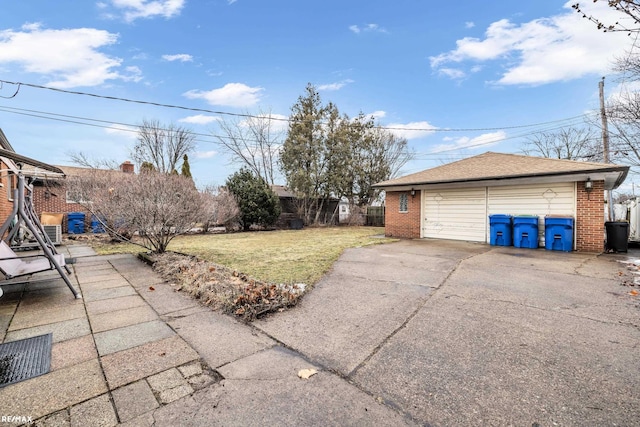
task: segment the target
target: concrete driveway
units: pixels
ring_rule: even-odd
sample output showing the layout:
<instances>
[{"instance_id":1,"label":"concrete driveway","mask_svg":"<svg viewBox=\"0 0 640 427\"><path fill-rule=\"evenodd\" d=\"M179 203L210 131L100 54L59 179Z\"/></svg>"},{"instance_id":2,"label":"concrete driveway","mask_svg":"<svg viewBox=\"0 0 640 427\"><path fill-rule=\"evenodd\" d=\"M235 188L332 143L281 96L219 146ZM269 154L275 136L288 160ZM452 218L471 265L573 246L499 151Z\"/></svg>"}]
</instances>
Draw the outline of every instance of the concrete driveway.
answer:
<instances>
[{"instance_id":1,"label":"concrete driveway","mask_svg":"<svg viewBox=\"0 0 640 427\"><path fill-rule=\"evenodd\" d=\"M348 250L308 296L293 310L254 323L259 330L328 372L332 372L402 415L406 421L424 425L640 425L640 297L628 294L633 288L622 284L632 275L619 260L628 256L584 254L498 247L460 242L424 240L403 242Z\"/></svg>"}]
</instances>

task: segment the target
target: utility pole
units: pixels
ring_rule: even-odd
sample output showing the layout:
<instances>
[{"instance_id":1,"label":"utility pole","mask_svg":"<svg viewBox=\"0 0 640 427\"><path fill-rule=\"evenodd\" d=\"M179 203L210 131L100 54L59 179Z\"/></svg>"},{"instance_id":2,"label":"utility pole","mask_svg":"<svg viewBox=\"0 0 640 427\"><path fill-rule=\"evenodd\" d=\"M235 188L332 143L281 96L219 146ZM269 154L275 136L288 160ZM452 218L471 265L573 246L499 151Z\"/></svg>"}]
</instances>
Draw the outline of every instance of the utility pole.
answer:
<instances>
[{"instance_id":1,"label":"utility pole","mask_svg":"<svg viewBox=\"0 0 640 427\"><path fill-rule=\"evenodd\" d=\"M609 163L609 136L605 106L604 97L604 81L605 77L602 77L602 79L599 83L599 93L601 114L602 126L603 155L604 163ZM608 207L609 221L615 221L614 212L612 200L612 196L611 191L606 191L607 203Z\"/></svg>"}]
</instances>

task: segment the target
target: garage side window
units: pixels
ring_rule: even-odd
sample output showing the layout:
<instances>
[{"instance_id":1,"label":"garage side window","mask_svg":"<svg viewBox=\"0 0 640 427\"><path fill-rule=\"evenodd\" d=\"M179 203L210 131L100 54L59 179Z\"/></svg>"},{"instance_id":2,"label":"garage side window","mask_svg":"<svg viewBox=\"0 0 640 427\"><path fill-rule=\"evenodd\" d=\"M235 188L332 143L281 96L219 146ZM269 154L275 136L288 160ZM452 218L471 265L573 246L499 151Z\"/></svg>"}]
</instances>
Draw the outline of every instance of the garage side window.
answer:
<instances>
[{"instance_id":1,"label":"garage side window","mask_svg":"<svg viewBox=\"0 0 640 427\"><path fill-rule=\"evenodd\" d=\"M399 197L399 211L402 212L408 212L408 194L406 193L401 193Z\"/></svg>"}]
</instances>

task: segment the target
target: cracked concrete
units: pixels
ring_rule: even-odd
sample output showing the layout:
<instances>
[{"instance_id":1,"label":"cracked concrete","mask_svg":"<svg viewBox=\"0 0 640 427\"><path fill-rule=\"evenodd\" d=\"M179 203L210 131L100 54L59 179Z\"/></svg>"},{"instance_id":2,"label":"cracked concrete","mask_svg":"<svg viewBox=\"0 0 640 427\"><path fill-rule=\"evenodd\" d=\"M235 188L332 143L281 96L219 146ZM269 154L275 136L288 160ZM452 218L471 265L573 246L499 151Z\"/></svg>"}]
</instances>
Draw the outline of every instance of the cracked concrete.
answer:
<instances>
[{"instance_id":1,"label":"cracked concrete","mask_svg":"<svg viewBox=\"0 0 640 427\"><path fill-rule=\"evenodd\" d=\"M84 261L80 278L96 289L116 289L91 278L92 266L104 280L114 281L107 272L113 267L138 292L134 295L84 302L93 330L83 332L91 341L58 331L60 352L70 347L82 349L81 357L70 359L53 373L61 376L63 369L78 369L100 356L102 374L93 393L52 407L52 412L37 421L37 425L96 423L113 426L115 420L129 426L275 425L633 425L640 417L640 372L637 361L640 338L639 302L624 284L632 275L617 261L626 257L498 247L461 242L420 240L348 250L297 307L247 325L203 307L159 281L149 268L130 256L100 257ZM163 322L168 327L151 343L142 343L138 329L130 327L131 322L152 328ZM319 373L305 380L297 376L301 369L315 369ZM7 311L16 311L14 301L8 301ZM25 385L12 389L34 393Z\"/></svg>"}]
</instances>

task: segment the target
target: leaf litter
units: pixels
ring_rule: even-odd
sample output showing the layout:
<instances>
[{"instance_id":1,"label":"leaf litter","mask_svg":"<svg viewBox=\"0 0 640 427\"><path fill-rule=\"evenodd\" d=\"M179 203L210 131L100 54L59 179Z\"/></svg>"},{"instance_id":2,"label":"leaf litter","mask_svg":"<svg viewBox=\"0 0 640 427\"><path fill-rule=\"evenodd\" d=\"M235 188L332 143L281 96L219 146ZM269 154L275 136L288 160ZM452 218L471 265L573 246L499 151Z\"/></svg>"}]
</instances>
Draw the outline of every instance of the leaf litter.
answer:
<instances>
[{"instance_id":1,"label":"leaf litter","mask_svg":"<svg viewBox=\"0 0 640 427\"><path fill-rule=\"evenodd\" d=\"M191 256L170 252L151 256L153 267L163 278L174 285L177 290L187 293L199 300L205 305L240 318L248 322L274 312L279 312L296 305L306 291L306 284L279 284L264 282L223 266Z\"/></svg>"}]
</instances>

